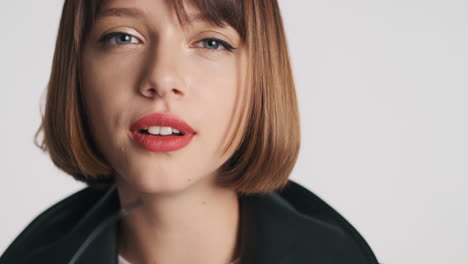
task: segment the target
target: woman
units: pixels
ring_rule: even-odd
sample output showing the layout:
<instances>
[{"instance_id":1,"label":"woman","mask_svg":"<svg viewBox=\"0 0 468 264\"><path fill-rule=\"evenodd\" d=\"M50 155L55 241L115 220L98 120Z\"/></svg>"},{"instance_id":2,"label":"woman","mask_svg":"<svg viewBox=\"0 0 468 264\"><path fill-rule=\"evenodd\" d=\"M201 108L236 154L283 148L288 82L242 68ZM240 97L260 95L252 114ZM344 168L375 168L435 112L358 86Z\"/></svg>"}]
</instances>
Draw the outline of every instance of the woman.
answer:
<instances>
[{"instance_id":1,"label":"woman","mask_svg":"<svg viewBox=\"0 0 468 264\"><path fill-rule=\"evenodd\" d=\"M299 152L300 140L299 117L294 86L280 12L276 0L255 1L251 0L216 0L168 1L162 0L104 1L66 0L63 7L42 127L44 138L41 147L49 153L55 165L89 186L43 212L15 240L0 259L2 263L257 263L377 263L375 256L363 238L346 220L314 194L288 179Z\"/></svg>"}]
</instances>

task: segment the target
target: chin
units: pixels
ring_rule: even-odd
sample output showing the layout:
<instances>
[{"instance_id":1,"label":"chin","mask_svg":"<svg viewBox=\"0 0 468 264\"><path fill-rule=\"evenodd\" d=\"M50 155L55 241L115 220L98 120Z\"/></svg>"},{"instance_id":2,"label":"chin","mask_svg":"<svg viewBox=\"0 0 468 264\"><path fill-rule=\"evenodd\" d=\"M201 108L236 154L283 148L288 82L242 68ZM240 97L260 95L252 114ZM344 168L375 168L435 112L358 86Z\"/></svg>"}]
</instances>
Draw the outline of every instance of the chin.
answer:
<instances>
[{"instance_id":1,"label":"chin","mask_svg":"<svg viewBox=\"0 0 468 264\"><path fill-rule=\"evenodd\" d=\"M119 182L119 185L126 185L130 189L137 192L151 194L173 194L181 192L185 190L194 184L194 180L180 176L180 173L161 173L157 172L153 173L135 171L127 173L124 177L120 176L122 181Z\"/></svg>"}]
</instances>

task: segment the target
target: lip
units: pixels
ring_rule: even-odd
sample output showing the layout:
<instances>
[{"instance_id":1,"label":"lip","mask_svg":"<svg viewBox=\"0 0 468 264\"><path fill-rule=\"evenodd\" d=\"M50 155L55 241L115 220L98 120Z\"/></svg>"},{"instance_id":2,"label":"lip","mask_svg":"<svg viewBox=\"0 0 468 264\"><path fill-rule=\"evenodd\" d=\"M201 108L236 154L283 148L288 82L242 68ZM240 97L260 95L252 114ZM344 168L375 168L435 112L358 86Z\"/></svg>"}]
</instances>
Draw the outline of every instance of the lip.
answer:
<instances>
[{"instance_id":1,"label":"lip","mask_svg":"<svg viewBox=\"0 0 468 264\"><path fill-rule=\"evenodd\" d=\"M165 113L151 113L139 119L131 125L130 130L131 138L139 145L145 149L154 152L165 152L178 150L188 145L196 133L194 129L183 120L176 115ZM147 128L151 126L165 126L174 128L182 132L184 135L180 136L176 135L168 136L158 136L142 134L137 131Z\"/></svg>"}]
</instances>

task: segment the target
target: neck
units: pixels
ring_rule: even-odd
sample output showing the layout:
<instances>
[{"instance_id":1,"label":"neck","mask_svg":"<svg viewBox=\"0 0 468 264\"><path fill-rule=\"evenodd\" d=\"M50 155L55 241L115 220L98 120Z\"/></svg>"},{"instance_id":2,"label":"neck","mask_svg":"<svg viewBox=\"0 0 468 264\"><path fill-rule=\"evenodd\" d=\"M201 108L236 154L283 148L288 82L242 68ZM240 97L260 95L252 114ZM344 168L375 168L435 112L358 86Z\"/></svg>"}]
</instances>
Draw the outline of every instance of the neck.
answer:
<instances>
[{"instance_id":1,"label":"neck","mask_svg":"<svg viewBox=\"0 0 468 264\"><path fill-rule=\"evenodd\" d=\"M210 264L229 263L238 257L239 209L239 202L237 193L232 190L212 186L191 186L190 189L176 194L166 194L162 195L138 192L127 184L120 182L118 187L121 206L124 207L138 199L143 200L143 204L129 213L120 223L119 251L121 255L131 263L196 263Z\"/></svg>"}]
</instances>

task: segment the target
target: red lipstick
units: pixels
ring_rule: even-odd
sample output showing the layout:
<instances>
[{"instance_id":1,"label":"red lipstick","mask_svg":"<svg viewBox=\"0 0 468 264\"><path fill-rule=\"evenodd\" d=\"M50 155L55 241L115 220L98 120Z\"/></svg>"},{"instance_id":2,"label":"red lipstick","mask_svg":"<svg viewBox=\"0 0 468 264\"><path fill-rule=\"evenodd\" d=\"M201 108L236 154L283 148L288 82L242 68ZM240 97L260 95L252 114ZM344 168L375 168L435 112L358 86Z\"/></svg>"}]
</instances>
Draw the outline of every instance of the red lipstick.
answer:
<instances>
[{"instance_id":1,"label":"red lipstick","mask_svg":"<svg viewBox=\"0 0 468 264\"><path fill-rule=\"evenodd\" d=\"M156 113L152 113L141 118L130 126L131 137L138 145L147 150L153 152L168 152L180 149L188 145L196 133L193 128L180 118L174 114ZM154 135L149 133L147 129L150 127L157 127L170 127L181 132L178 133L173 133L169 135Z\"/></svg>"}]
</instances>

